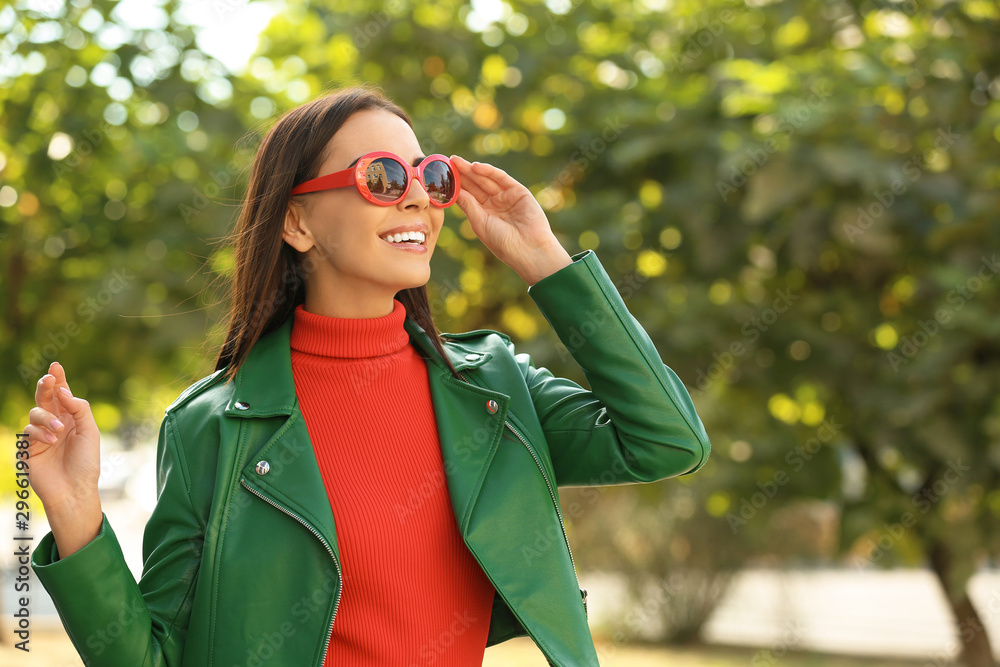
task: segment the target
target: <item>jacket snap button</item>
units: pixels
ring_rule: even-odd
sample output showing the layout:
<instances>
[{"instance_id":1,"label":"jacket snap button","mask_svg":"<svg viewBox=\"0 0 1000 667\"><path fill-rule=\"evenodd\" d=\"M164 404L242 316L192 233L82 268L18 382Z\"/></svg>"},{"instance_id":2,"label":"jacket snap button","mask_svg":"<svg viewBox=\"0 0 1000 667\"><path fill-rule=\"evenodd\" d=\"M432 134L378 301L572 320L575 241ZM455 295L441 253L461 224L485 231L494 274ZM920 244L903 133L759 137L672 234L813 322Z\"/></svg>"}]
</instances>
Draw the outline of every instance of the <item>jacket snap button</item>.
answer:
<instances>
[{"instance_id":1,"label":"jacket snap button","mask_svg":"<svg viewBox=\"0 0 1000 667\"><path fill-rule=\"evenodd\" d=\"M240 410L245 410L249 409L250 406L248 402L243 401L239 401L235 403L235 407Z\"/></svg>"},{"instance_id":2,"label":"jacket snap button","mask_svg":"<svg viewBox=\"0 0 1000 667\"><path fill-rule=\"evenodd\" d=\"M496 400L491 399L487 401L486 406L487 411L492 414L497 412L499 406Z\"/></svg>"},{"instance_id":3,"label":"jacket snap button","mask_svg":"<svg viewBox=\"0 0 1000 667\"><path fill-rule=\"evenodd\" d=\"M465 356L466 361L475 361L479 359L481 355L477 354L471 353Z\"/></svg>"},{"instance_id":4,"label":"jacket snap button","mask_svg":"<svg viewBox=\"0 0 1000 667\"><path fill-rule=\"evenodd\" d=\"M256 471L259 475L263 475L267 474L270 468L269 463L265 460L260 460L256 465Z\"/></svg>"}]
</instances>

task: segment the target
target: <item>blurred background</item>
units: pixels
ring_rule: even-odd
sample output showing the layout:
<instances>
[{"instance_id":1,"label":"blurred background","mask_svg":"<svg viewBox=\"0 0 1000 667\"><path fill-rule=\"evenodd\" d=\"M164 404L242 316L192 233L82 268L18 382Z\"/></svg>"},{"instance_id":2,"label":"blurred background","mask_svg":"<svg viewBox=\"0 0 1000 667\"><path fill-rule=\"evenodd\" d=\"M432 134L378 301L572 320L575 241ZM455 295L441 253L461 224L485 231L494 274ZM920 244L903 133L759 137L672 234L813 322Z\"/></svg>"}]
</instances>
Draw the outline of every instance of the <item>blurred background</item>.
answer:
<instances>
[{"instance_id":1,"label":"blurred background","mask_svg":"<svg viewBox=\"0 0 1000 667\"><path fill-rule=\"evenodd\" d=\"M3 582L0 663L20 665L81 665L38 581L34 581L32 653L12 648L15 435L27 422L35 385L53 359L63 364L76 394L89 399L102 432L101 500L138 578L144 522L155 501L155 444L163 411L185 387L213 371L225 301L212 282L226 279L234 261L220 240L235 220L255 147L277 115L341 85L375 81L411 114L424 152L456 153L501 167L532 190L567 252L593 248L631 310L691 392L714 447L710 462L695 475L650 484L559 489L602 665L950 664L985 667L1000 657L1000 172L1000 7L994 0L627 0L310 2L34 0L0 4L0 368L0 409ZM428 287L437 327L446 333L487 327L504 331L538 364L587 386L583 374L527 295L524 282L480 243L457 207L448 210ZM546 665L529 639L488 648L486 665ZM31 532L39 539L48 531L40 503L31 496Z\"/></svg>"}]
</instances>

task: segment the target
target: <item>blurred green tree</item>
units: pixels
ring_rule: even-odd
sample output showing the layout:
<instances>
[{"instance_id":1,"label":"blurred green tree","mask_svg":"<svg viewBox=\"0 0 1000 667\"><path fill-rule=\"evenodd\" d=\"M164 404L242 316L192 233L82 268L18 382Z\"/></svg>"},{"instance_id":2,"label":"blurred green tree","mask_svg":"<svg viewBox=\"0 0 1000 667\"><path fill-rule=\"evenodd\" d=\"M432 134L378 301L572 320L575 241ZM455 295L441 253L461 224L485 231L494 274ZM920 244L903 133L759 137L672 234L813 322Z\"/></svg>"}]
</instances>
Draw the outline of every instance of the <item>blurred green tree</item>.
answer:
<instances>
[{"instance_id":1,"label":"blurred green tree","mask_svg":"<svg viewBox=\"0 0 1000 667\"><path fill-rule=\"evenodd\" d=\"M0 361L7 370L2 423L23 425L35 382L55 358L66 366L75 390L91 399L102 428L130 442L150 442L165 406L190 382L212 370L221 306L206 287L232 267L228 250L213 244L234 221L254 143L278 113L343 83L374 80L411 113L425 152L456 152L496 164L533 189L567 251L595 248L629 306L694 395L713 442L714 456L698 474L661 484L561 490L567 526L579 565L625 571L637 597L679 572L686 576L654 610L673 639L694 639L732 572L748 562L842 562L851 568L903 564L931 567L948 596L969 667L992 664L988 637L967 592L968 579L1000 553L1000 421L997 289L1000 194L1000 10L991 2L694 0L388 3L288 2L267 28L245 73L237 76L200 51L175 2L150 7L152 28L123 28L113 2L80 0L39 10L16 5L0 9L0 155L3 276ZM519 278L492 256L451 210L429 288L441 330L496 328L509 332L539 365L586 383L570 356L532 305ZM219 0L219 21L237 7Z\"/></svg>"}]
</instances>

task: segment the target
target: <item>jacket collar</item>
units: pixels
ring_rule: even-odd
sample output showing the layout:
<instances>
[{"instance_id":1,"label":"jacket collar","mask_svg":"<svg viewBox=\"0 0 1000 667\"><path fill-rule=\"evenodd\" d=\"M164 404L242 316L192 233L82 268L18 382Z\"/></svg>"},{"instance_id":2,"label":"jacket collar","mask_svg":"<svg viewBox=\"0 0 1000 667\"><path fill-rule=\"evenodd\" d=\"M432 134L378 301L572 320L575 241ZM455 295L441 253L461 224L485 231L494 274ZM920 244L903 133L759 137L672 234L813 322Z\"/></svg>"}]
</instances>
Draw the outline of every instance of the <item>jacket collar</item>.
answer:
<instances>
[{"instance_id":1,"label":"jacket collar","mask_svg":"<svg viewBox=\"0 0 1000 667\"><path fill-rule=\"evenodd\" d=\"M260 338L238 371L235 380L236 389L225 410L226 416L239 417L267 417L291 414L296 403L296 396L291 361L290 336L295 316L289 315L279 328ZM424 358L429 359L428 374L451 374L425 330L407 315L404 321L404 328ZM445 352L456 370L475 368L489 360L492 354L464 340L462 344L451 342L444 346ZM237 403L242 405L248 408L237 407Z\"/></svg>"},{"instance_id":2,"label":"jacket collar","mask_svg":"<svg viewBox=\"0 0 1000 667\"><path fill-rule=\"evenodd\" d=\"M483 373L471 373L466 382L453 377L425 331L407 316L403 324L417 348L427 360L427 370L450 500L461 536L524 627L545 635L552 644L575 658L564 664L582 664L591 657L565 627L554 636L544 621L563 611L566 600L557 596L574 587L570 561L557 550L541 549L539 570L551 573L543 580L533 579L529 587L523 568L516 567L511 545L537 543L539 530L526 534L533 524L513 525L497 506L521 506L524 486L509 483L502 472L488 475L505 431L511 397L490 387ZM290 339L293 317L289 317L279 328L259 340L235 377L234 392L224 413L230 417L243 418L246 431L238 440L254 450L240 452L240 482L262 498L311 527L339 563L339 550L333 513L297 399L292 371ZM479 367L503 350L491 348L487 338L469 331L444 344L445 354L458 371ZM583 608L573 611L582 627L587 627ZM534 487L544 503L549 501L538 481ZM477 503L482 496L491 501L477 512ZM270 461L270 473L258 461Z\"/></svg>"},{"instance_id":3,"label":"jacket collar","mask_svg":"<svg viewBox=\"0 0 1000 667\"><path fill-rule=\"evenodd\" d=\"M464 537L481 488L480 482L494 455L507 419L510 396L485 386L454 378L424 330L408 316L403 324L413 342L426 359L429 385L454 514ZM308 441L296 394L291 362L290 335L294 318L290 315L279 328L260 338L238 371L234 383L234 391L224 412L227 417L254 418L293 416L284 423L297 432L293 439L284 428L279 429L259 451L274 456L271 446L283 435L297 441ZM287 476L268 476L273 483L287 486L288 501L299 496L302 509L327 498L319 474L312 475L312 468L318 468L310 445L305 457L295 457L307 468L299 474L311 478L311 483L293 489L295 481ZM442 347L457 371L476 368L487 362L494 355L482 344L464 335L461 342L449 341ZM250 457L244 471L252 475L257 452L247 452L242 456ZM332 516L328 516L331 535L333 537Z\"/></svg>"},{"instance_id":4,"label":"jacket collar","mask_svg":"<svg viewBox=\"0 0 1000 667\"><path fill-rule=\"evenodd\" d=\"M427 360L427 374L453 506L460 528L465 531L480 490L478 481L492 459L507 417L510 396L485 386L455 379L434 347L426 331L407 316L403 324L412 341ZM236 374L234 391L225 410L225 416L243 418L300 415L292 370L291 334L294 317L289 316L279 328L258 340ZM474 368L487 362L492 356L483 340L476 337L463 336L461 342L451 341L444 345L445 353L457 371ZM319 498L326 497L319 476L312 492Z\"/></svg>"}]
</instances>

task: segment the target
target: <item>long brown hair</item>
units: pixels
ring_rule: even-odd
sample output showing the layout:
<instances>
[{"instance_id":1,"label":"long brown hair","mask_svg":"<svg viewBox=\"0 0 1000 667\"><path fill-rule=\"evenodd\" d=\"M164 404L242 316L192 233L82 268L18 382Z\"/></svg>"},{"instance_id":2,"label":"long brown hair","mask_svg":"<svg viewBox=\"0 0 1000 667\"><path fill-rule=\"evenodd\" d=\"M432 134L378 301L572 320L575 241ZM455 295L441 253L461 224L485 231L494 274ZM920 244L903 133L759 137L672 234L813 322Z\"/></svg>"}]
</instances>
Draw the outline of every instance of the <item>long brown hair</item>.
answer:
<instances>
[{"instance_id":1,"label":"long brown hair","mask_svg":"<svg viewBox=\"0 0 1000 667\"><path fill-rule=\"evenodd\" d=\"M216 371L229 367L225 375L227 382L233 379L255 343L263 336L279 328L305 298L305 276L314 268L303 265L298 252L283 240L282 233L291 188L316 176L326 157L325 151L330 139L353 114L362 110L379 109L392 112L413 126L407 114L373 84L343 88L285 112L268 131L254 157L248 186L235 229L223 240L234 249L235 270L229 284L230 300L224 324L227 333L216 362ZM433 322L425 285L401 290L395 297L404 305L407 315L425 330L453 375L457 378L458 373L445 354L439 332Z\"/></svg>"}]
</instances>

